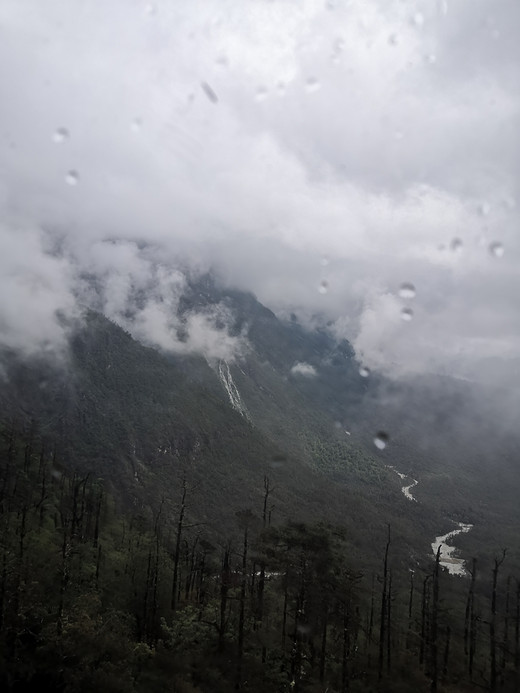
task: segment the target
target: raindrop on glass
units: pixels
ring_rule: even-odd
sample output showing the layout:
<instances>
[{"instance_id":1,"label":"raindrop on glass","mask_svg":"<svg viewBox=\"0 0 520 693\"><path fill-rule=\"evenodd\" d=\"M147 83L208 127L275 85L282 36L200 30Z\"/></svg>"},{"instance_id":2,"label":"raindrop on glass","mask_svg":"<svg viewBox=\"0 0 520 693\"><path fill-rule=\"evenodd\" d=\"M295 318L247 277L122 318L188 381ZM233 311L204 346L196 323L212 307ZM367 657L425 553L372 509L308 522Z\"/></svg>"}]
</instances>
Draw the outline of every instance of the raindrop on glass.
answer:
<instances>
[{"instance_id":1,"label":"raindrop on glass","mask_svg":"<svg viewBox=\"0 0 520 693\"><path fill-rule=\"evenodd\" d=\"M330 261L327 255L323 255L321 258L320 262L321 266L328 266Z\"/></svg>"},{"instance_id":2,"label":"raindrop on glass","mask_svg":"<svg viewBox=\"0 0 520 693\"><path fill-rule=\"evenodd\" d=\"M450 249L452 252L459 253L462 251L462 247L463 245L462 241L458 238L454 238L451 242L450 245Z\"/></svg>"},{"instance_id":3,"label":"raindrop on glass","mask_svg":"<svg viewBox=\"0 0 520 693\"><path fill-rule=\"evenodd\" d=\"M71 186L75 186L78 184L79 180L79 176L78 172L74 170L70 170L66 175L65 180L67 184Z\"/></svg>"},{"instance_id":4,"label":"raindrop on glass","mask_svg":"<svg viewBox=\"0 0 520 693\"><path fill-rule=\"evenodd\" d=\"M398 293L399 297L406 299L410 299L414 298L416 294L416 290L413 284L409 283L403 283L400 287Z\"/></svg>"},{"instance_id":5,"label":"raindrop on glass","mask_svg":"<svg viewBox=\"0 0 520 693\"><path fill-rule=\"evenodd\" d=\"M309 93L313 93L319 90L321 86L319 81L314 77L310 77L306 80L305 87L307 92Z\"/></svg>"},{"instance_id":6,"label":"raindrop on glass","mask_svg":"<svg viewBox=\"0 0 520 693\"><path fill-rule=\"evenodd\" d=\"M322 280L320 283L318 290L320 294L325 294L328 292L329 286L328 282L326 280Z\"/></svg>"},{"instance_id":7,"label":"raindrop on glass","mask_svg":"<svg viewBox=\"0 0 520 693\"><path fill-rule=\"evenodd\" d=\"M229 64L229 62L227 56L223 54L218 57L217 57L216 61L215 61L218 66L222 68L227 68Z\"/></svg>"},{"instance_id":8,"label":"raindrop on glass","mask_svg":"<svg viewBox=\"0 0 520 693\"><path fill-rule=\"evenodd\" d=\"M62 143L69 139L70 135L68 129L64 127L60 127L54 132L53 137L53 141L56 143Z\"/></svg>"},{"instance_id":9,"label":"raindrop on glass","mask_svg":"<svg viewBox=\"0 0 520 693\"><path fill-rule=\"evenodd\" d=\"M277 85L277 92L279 96L284 96L286 92L286 86L284 82L280 81Z\"/></svg>"},{"instance_id":10,"label":"raindrop on glass","mask_svg":"<svg viewBox=\"0 0 520 693\"><path fill-rule=\"evenodd\" d=\"M439 6L439 11L441 15L446 16L448 12L448 4L447 0L439 0L438 4Z\"/></svg>"},{"instance_id":11,"label":"raindrop on glass","mask_svg":"<svg viewBox=\"0 0 520 693\"><path fill-rule=\"evenodd\" d=\"M361 367L360 365L359 372L360 376L366 378L370 375L370 369L367 367L362 365Z\"/></svg>"},{"instance_id":12,"label":"raindrop on glass","mask_svg":"<svg viewBox=\"0 0 520 693\"><path fill-rule=\"evenodd\" d=\"M255 98L258 102L263 101L267 98L268 92L266 88L262 86L263 87L259 87L256 91Z\"/></svg>"},{"instance_id":13,"label":"raindrop on glass","mask_svg":"<svg viewBox=\"0 0 520 693\"><path fill-rule=\"evenodd\" d=\"M495 257L499 258L503 256L504 254L504 249L503 245L499 242L494 241L490 244L489 248L489 252Z\"/></svg>"},{"instance_id":14,"label":"raindrop on glass","mask_svg":"<svg viewBox=\"0 0 520 693\"><path fill-rule=\"evenodd\" d=\"M338 53L342 51L343 50L345 46L345 42L343 38L339 37L334 41L333 47L334 53Z\"/></svg>"},{"instance_id":15,"label":"raindrop on glass","mask_svg":"<svg viewBox=\"0 0 520 693\"><path fill-rule=\"evenodd\" d=\"M413 311L409 308L403 308L401 311L401 319L404 321L408 322L412 320L413 318Z\"/></svg>"},{"instance_id":16,"label":"raindrop on glass","mask_svg":"<svg viewBox=\"0 0 520 693\"><path fill-rule=\"evenodd\" d=\"M157 7L152 3L147 3L145 7L145 12L148 16L152 16L156 14L157 12Z\"/></svg>"},{"instance_id":17,"label":"raindrop on glass","mask_svg":"<svg viewBox=\"0 0 520 693\"><path fill-rule=\"evenodd\" d=\"M218 96L207 82L202 82L201 84L201 88L202 88L205 94L210 101L215 104L218 102Z\"/></svg>"},{"instance_id":18,"label":"raindrop on glass","mask_svg":"<svg viewBox=\"0 0 520 693\"><path fill-rule=\"evenodd\" d=\"M490 213L491 207L489 203L487 202L483 202L479 205L478 209L478 213L482 216L484 217L486 216Z\"/></svg>"},{"instance_id":19,"label":"raindrop on glass","mask_svg":"<svg viewBox=\"0 0 520 693\"><path fill-rule=\"evenodd\" d=\"M411 22L412 20L412 24L418 27L422 27L424 23L424 15L420 12L416 12L412 17Z\"/></svg>"},{"instance_id":20,"label":"raindrop on glass","mask_svg":"<svg viewBox=\"0 0 520 693\"><path fill-rule=\"evenodd\" d=\"M437 61L437 58L435 54L431 53L425 56L425 62L430 65L434 65Z\"/></svg>"},{"instance_id":21,"label":"raindrop on glass","mask_svg":"<svg viewBox=\"0 0 520 693\"><path fill-rule=\"evenodd\" d=\"M131 128L132 132L136 133L140 132L142 128L143 122L141 118L136 118L132 121Z\"/></svg>"},{"instance_id":22,"label":"raindrop on glass","mask_svg":"<svg viewBox=\"0 0 520 693\"><path fill-rule=\"evenodd\" d=\"M398 44L399 40L397 34L393 33L389 35L388 42L389 44L394 46Z\"/></svg>"},{"instance_id":23,"label":"raindrop on glass","mask_svg":"<svg viewBox=\"0 0 520 693\"><path fill-rule=\"evenodd\" d=\"M389 437L387 433L380 431L375 436L373 441L375 446L380 450L381 450L385 449L389 441Z\"/></svg>"}]
</instances>

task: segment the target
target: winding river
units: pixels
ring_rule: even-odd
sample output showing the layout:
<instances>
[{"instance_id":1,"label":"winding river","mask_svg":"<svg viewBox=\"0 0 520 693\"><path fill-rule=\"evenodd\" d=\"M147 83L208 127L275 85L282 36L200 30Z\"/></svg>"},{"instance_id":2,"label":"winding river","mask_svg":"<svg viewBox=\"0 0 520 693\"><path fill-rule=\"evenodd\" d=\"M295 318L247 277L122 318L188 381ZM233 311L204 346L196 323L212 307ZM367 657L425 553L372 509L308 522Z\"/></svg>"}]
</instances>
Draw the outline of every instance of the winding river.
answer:
<instances>
[{"instance_id":1,"label":"winding river","mask_svg":"<svg viewBox=\"0 0 520 693\"><path fill-rule=\"evenodd\" d=\"M467 576L464 560L455 556L456 547L448 544L456 535L469 532L474 525L458 522L460 523L454 523L457 527L444 534L436 537L431 546L433 554L436 557L439 547L441 547L440 558L440 565L446 569L450 574L460 576ZM401 487L401 491L409 501L417 502L417 499L412 495L411 490L418 484L417 480L399 471L392 466L388 465L388 468L395 472L403 482L411 479L412 483L407 483Z\"/></svg>"},{"instance_id":2,"label":"winding river","mask_svg":"<svg viewBox=\"0 0 520 693\"><path fill-rule=\"evenodd\" d=\"M450 531L444 535L437 537L431 546L434 556L436 556L439 546L441 547L440 558L440 565L446 568L450 574L464 576L468 574L465 568L465 560L453 556L457 548L446 543L459 533L466 533L470 531L473 525L458 522L458 528Z\"/></svg>"}]
</instances>

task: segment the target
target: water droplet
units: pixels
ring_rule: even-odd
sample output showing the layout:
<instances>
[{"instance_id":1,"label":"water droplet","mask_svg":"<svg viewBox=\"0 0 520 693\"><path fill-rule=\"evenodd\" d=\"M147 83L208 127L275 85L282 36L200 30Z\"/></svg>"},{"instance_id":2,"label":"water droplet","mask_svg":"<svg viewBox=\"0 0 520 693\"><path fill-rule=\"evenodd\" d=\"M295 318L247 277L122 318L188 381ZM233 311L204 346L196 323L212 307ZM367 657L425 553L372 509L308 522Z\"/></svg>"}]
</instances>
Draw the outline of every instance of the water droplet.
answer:
<instances>
[{"instance_id":1,"label":"water droplet","mask_svg":"<svg viewBox=\"0 0 520 693\"><path fill-rule=\"evenodd\" d=\"M422 27L424 24L425 18L424 20L424 16L421 12L417 12L412 16L411 20L413 25L417 27Z\"/></svg>"},{"instance_id":2,"label":"water droplet","mask_svg":"<svg viewBox=\"0 0 520 693\"><path fill-rule=\"evenodd\" d=\"M218 97L214 91L211 87L207 82L201 82L201 87L208 99L213 103L217 103L218 101Z\"/></svg>"},{"instance_id":3,"label":"water droplet","mask_svg":"<svg viewBox=\"0 0 520 693\"><path fill-rule=\"evenodd\" d=\"M425 56L425 62L430 65L432 65L436 63L437 61L437 57L435 54L431 53Z\"/></svg>"},{"instance_id":4,"label":"water droplet","mask_svg":"<svg viewBox=\"0 0 520 693\"><path fill-rule=\"evenodd\" d=\"M345 42L343 38L339 37L334 41L333 48L334 53L338 53L342 52L345 46Z\"/></svg>"},{"instance_id":5,"label":"water droplet","mask_svg":"<svg viewBox=\"0 0 520 693\"><path fill-rule=\"evenodd\" d=\"M326 280L322 280L320 283L318 290L320 294L325 294L327 293L329 288L329 284Z\"/></svg>"},{"instance_id":6,"label":"water droplet","mask_svg":"<svg viewBox=\"0 0 520 693\"><path fill-rule=\"evenodd\" d=\"M215 61L218 66L223 68L227 68L229 64L228 58L225 54L221 54L223 55L218 56Z\"/></svg>"},{"instance_id":7,"label":"water droplet","mask_svg":"<svg viewBox=\"0 0 520 693\"><path fill-rule=\"evenodd\" d=\"M131 128L132 132L136 133L140 132L142 128L143 122L141 118L136 118L132 121L131 126Z\"/></svg>"},{"instance_id":8,"label":"water droplet","mask_svg":"<svg viewBox=\"0 0 520 693\"><path fill-rule=\"evenodd\" d=\"M478 212L480 216L486 217L490 213L491 207L489 203L485 201L478 206Z\"/></svg>"},{"instance_id":9,"label":"water droplet","mask_svg":"<svg viewBox=\"0 0 520 693\"><path fill-rule=\"evenodd\" d=\"M360 365L359 372L360 376L366 378L370 375L370 369L367 367L362 365L361 367Z\"/></svg>"},{"instance_id":10,"label":"water droplet","mask_svg":"<svg viewBox=\"0 0 520 693\"><path fill-rule=\"evenodd\" d=\"M330 261L327 255L323 255L321 258L320 262L321 266L325 266L324 267L329 265Z\"/></svg>"},{"instance_id":11,"label":"water droplet","mask_svg":"<svg viewBox=\"0 0 520 693\"><path fill-rule=\"evenodd\" d=\"M504 254L504 249L503 245L499 242L495 241L490 244L489 248L489 252L495 257L499 258L503 256Z\"/></svg>"},{"instance_id":12,"label":"water droplet","mask_svg":"<svg viewBox=\"0 0 520 693\"><path fill-rule=\"evenodd\" d=\"M309 77L306 81L305 87L307 92L309 93L313 93L317 91L321 88L321 85L319 81L314 77Z\"/></svg>"},{"instance_id":13,"label":"water droplet","mask_svg":"<svg viewBox=\"0 0 520 693\"><path fill-rule=\"evenodd\" d=\"M152 16L156 14L157 12L157 7L152 3L147 3L145 7L145 12L148 16Z\"/></svg>"},{"instance_id":14,"label":"water droplet","mask_svg":"<svg viewBox=\"0 0 520 693\"><path fill-rule=\"evenodd\" d=\"M447 0L439 0L438 4L439 6L439 11L441 15L446 16L448 12L448 4Z\"/></svg>"},{"instance_id":15,"label":"water droplet","mask_svg":"<svg viewBox=\"0 0 520 693\"><path fill-rule=\"evenodd\" d=\"M78 172L74 170L70 170L66 175L65 180L67 184L71 186L75 186L78 184L79 180L79 176Z\"/></svg>"},{"instance_id":16,"label":"water droplet","mask_svg":"<svg viewBox=\"0 0 520 693\"><path fill-rule=\"evenodd\" d=\"M277 85L277 92L279 96L284 96L286 92L286 86L284 82L280 81Z\"/></svg>"},{"instance_id":17,"label":"water droplet","mask_svg":"<svg viewBox=\"0 0 520 693\"><path fill-rule=\"evenodd\" d=\"M398 130L394 133L394 138L398 141L400 141L404 139L404 134L402 131Z\"/></svg>"},{"instance_id":18,"label":"water droplet","mask_svg":"<svg viewBox=\"0 0 520 693\"><path fill-rule=\"evenodd\" d=\"M458 238L454 238L450 243L450 249L452 252L459 253L462 251L463 244L461 240Z\"/></svg>"},{"instance_id":19,"label":"water droplet","mask_svg":"<svg viewBox=\"0 0 520 693\"><path fill-rule=\"evenodd\" d=\"M53 137L53 141L56 143L62 143L69 139L70 135L68 129L64 127L60 127L54 132Z\"/></svg>"},{"instance_id":20,"label":"water droplet","mask_svg":"<svg viewBox=\"0 0 520 693\"><path fill-rule=\"evenodd\" d=\"M267 98L268 92L266 88L262 86L263 87L259 87L256 91L255 97L256 101L263 101Z\"/></svg>"},{"instance_id":21,"label":"water droplet","mask_svg":"<svg viewBox=\"0 0 520 693\"><path fill-rule=\"evenodd\" d=\"M375 446L380 450L381 450L385 449L389 441L389 437L387 433L380 431L375 436L373 441Z\"/></svg>"},{"instance_id":22,"label":"water droplet","mask_svg":"<svg viewBox=\"0 0 520 693\"><path fill-rule=\"evenodd\" d=\"M409 308L406 307L401 310L401 319L408 322L412 320L413 318L413 311Z\"/></svg>"},{"instance_id":23,"label":"water droplet","mask_svg":"<svg viewBox=\"0 0 520 693\"><path fill-rule=\"evenodd\" d=\"M413 284L404 282L400 287L398 293L399 297L406 299L410 299L414 298L416 294L416 290Z\"/></svg>"},{"instance_id":24,"label":"water droplet","mask_svg":"<svg viewBox=\"0 0 520 693\"><path fill-rule=\"evenodd\" d=\"M389 44L394 46L398 44L399 40L398 35L394 33L392 33L388 38L388 42Z\"/></svg>"}]
</instances>

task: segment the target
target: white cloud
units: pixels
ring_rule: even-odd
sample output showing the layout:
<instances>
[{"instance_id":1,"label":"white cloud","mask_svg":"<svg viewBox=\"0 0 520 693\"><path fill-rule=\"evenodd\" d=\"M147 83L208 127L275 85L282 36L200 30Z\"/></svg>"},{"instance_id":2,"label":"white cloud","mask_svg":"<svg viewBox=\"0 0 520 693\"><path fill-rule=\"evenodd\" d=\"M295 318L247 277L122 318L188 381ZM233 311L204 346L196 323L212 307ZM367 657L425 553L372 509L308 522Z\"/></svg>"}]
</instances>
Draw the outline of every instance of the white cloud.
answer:
<instances>
[{"instance_id":1,"label":"white cloud","mask_svg":"<svg viewBox=\"0 0 520 693\"><path fill-rule=\"evenodd\" d=\"M290 372L294 375L300 375L306 377L315 377L317 374L315 367L305 362L296 362L292 367Z\"/></svg>"},{"instance_id":2,"label":"white cloud","mask_svg":"<svg viewBox=\"0 0 520 693\"><path fill-rule=\"evenodd\" d=\"M185 286L184 272L214 268L225 282L254 291L271 309L314 317L320 311L361 350L367 363L390 371L446 368L463 357L469 362L515 351L518 337L518 208L510 203L519 197L518 117L520 110L516 40L520 21L517 3L505 0L494 10L483 0L450 3L446 14L439 3L352 0L329 10L323 1L265 3L203 0L188 4L157 2L155 14L146 14L144 2L89 2L79 8L65 0L49 0L43 9L37 0L4 0L0 9L0 101L0 195L1 241L9 268L0 305L0 337L4 343L31 349L37 343L62 342L63 329L55 313L75 315L77 302L95 304L141 339L166 348L221 354L240 353L244 341L230 336L213 315L193 314L180 323L176 312ZM400 321L397 288L405 280L417 285L413 321ZM487 248L495 239L504 243L504 257L492 257ZM70 138L58 145L51 137L59 126L70 130ZM79 172L79 185L67 186L64 178L71 168ZM29 250L17 265L21 227ZM206 81L219 97L214 104L200 86ZM454 237L463 241L460 255L448 250ZM60 254L47 252L60 236ZM96 293L86 280L96 277ZM30 291L39 276L40 291Z\"/></svg>"}]
</instances>

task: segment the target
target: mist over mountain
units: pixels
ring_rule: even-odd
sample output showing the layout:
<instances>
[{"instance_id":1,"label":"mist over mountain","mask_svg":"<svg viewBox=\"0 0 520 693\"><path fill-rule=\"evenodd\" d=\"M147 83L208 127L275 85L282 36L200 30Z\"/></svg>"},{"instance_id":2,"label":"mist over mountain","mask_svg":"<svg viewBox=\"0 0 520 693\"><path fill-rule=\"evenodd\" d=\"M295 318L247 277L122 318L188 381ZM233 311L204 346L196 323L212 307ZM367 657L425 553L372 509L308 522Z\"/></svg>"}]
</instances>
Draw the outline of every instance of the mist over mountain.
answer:
<instances>
[{"instance_id":1,"label":"mist over mountain","mask_svg":"<svg viewBox=\"0 0 520 693\"><path fill-rule=\"evenodd\" d=\"M355 488L369 501L376 494L394 522L406 507L396 494L398 486L388 464L422 481L416 492L425 504L421 522L435 522L441 512L473 520L471 509L491 477L502 498L501 509L516 523L516 496L507 480L517 482L515 462L520 448L514 421L514 399L475 383L436 375L390 380L362 365L347 340L339 340L328 327L310 330L294 318L283 322L250 294L222 287L209 273L185 282L170 321L177 341L161 350L147 335L143 344L98 312L88 311L75 322L64 325L71 340L60 361L43 355L20 356L13 350L3 350L3 385L1 398L3 417L30 427L32 422L61 448L69 462L111 479L125 503L132 497L149 504L165 487L172 486L184 465L192 466L213 525L221 523L222 497L228 494L246 504L267 474L279 476L286 499L279 510L286 516L341 515L340 506ZM449 472L451 486L460 484L468 473L474 479L462 503L458 493L427 502L428 487ZM141 315L126 313L122 322L139 338ZM390 438L383 452L373 444L380 430ZM209 315L212 321L210 331L190 332ZM141 305L148 305L147 295L141 296ZM197 338L204 349L193 349ZM323 506L324 494L331 499ZM229 352L222 345L234 345Z\"/></svg>"},{"instance_id":2,"label":"mist over mountain","mask_svg":"<svg viewBox=\"0 0 520 693\"><path fill-rule=\"evenodd\" d=\"M520 691L520 433L519 226L520 4L515 0L278 0L145 1L1 0L0 13L0 688L9 692L122 693L319 693Z\"/></svg>"},{"instance_id":3,"label":"mist over mountain","mask_svg":"<svg viewBox=\"0 0 520 693\"><path fill-rule=\"evenodd\" d=\"M62 612L80 633L95 607L80 600L103 598L101 628L116 602L135 624L124 637L147 644L154 656L142 670L159 679L169 680L157 656L190 636L169 642L165 628L175 628L198 607L201 619L212 619L218 603L211 584L220 579L220 607L227 605L228 591L244 606L230 576L242 575L244 594L263 595L266 565L274 581L280 580L280 557L296 552L288 565L316 571L310 585L324 584L335 600L351 593L331 576L344 570L348 584L361 582L358 609L373 608L375 575L381 576L381 554L391 535L393 582L382 581L400 603L392 606L404 615L408 575L437 576L442 564L443 596L452 604L443 618L455 628L471 556L484 576L492 572L492 558L506 546L509 571L519 570L518 432L495 416L490 391L475 383L435 375L391 380L361 364L352 346L325 327L311 330L293 319L281 320L249 293L226 289L208 274L186 282L170 323L178 336L175 350L142 343L101 313L90 310L63 324L68 344L57 356L3 349L0 400L3 481L0 517L9 518L10 528L35 505L35 520L23 520L30 539L22 557L28 566L38 564L42 531L53 547L61 532L74 550L72 559L56 545L47 560L52 567L60 554L66 570L58 601L39 606L36 587L29 597L17 567L3 578L8 592L18 583L25 603L62 629ZM228 646L208 633L196 635L189 654L178 652L174 669L177 682L192 680L184 671L185 662L213 652L214 665L199 664L199 691L224 690L236 676L220 663L222 651L234 652L234 629L242 630L231 606L228 617L214 623L229 640ZM69 666L39 660L41 647L60 655L41 627L25 616L33 640L13 645L6 629L7 652L16 652L17 661L32 661L31 685L68 678ZM216 349L196 352L184 326L192 330L195 316L212 316ZM111 651L104 639L86 647L65 633L81 662L89 651ZM123 677L133 665L137 645L129 645L128 653L110 656ZM440 546L462 531L456 542L457 557L431 553L436 541ZM265 677L276 676L277 646L266 647ZM107 686L104 666L94 665L76 676L83 682L97 677ZM352 671L366 681L377 673L351 654ZM309 594L302 622L313 633L315 597ZM8 532L3 554L14 560L17 533ZM249 531L253 537L251 578L245 572ZM255 626L243 630L251 654L254 650ZM266 588L266 604L277 599L278 582ZM117 567L126 550L133 569ZM483 582L478 596L482 608L488 609ZM140 316L127 313L124 324L131 328ZM218 351L223 343L238 345L231 353ZM199 595L191 583L210 582ZM480 632L479 661L487 665ZM7 624L19 617L6 606ZM11 678L10 659L1 665ZM47 568L39 567L39 574L52 577ZM243 541L242 569L237 561ZM114 583L121 597L110 596ZM272 685L259 681L258 692ZM129 685L140 690L136 677ZM361 631L369 639L370 625ZM245 527L245 540L236 532Z\"/></svg>"}]
</instances>

